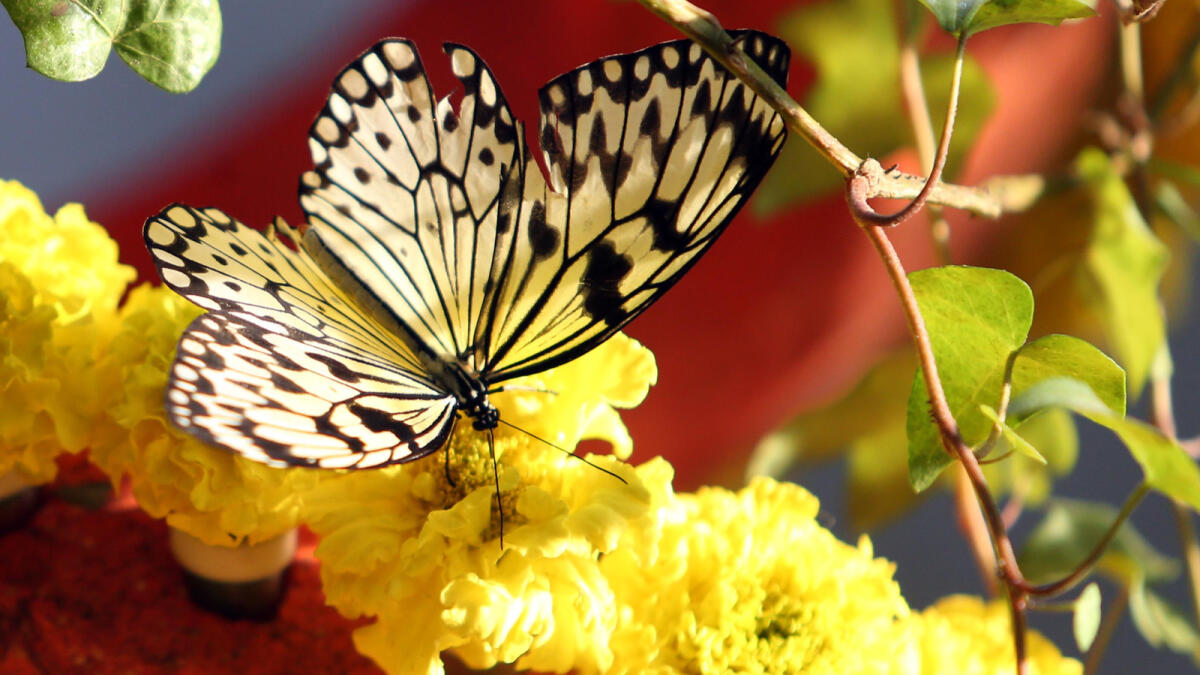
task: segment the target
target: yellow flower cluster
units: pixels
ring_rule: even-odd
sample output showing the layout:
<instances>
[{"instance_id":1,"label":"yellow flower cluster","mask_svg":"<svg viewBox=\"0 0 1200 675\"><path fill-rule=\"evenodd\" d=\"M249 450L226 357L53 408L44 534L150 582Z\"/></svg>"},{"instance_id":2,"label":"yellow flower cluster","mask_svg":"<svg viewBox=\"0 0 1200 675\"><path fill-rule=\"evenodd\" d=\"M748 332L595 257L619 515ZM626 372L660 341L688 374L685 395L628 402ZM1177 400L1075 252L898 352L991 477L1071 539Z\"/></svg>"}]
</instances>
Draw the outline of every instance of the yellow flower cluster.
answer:
<instances>
[{"instance_id":1,"label":"yellow flower cluster","mask_svg":"<svg viewBox=\"0 0 1200 675\"><path fill-rule=\"evenodd\" d=\"M94 367L103 346L117 329L117 305L128 282L136 275L131 267L119 264L117 246L100 226L89 221L79 204L64 205L53 217L47 214L36 194L14 181L0 181L0 475L15 470L25 482L35 484L50 481L56 473L54 457L63 452L76 452L92 444L96 423L108 406L107 394L113 390Z\"/></svg>"},{"instance_id":2,"label":"yellow flower cluster","mask_svg":"<svg viewBox=\"0 0 1200 675\"><path fill-rule=\"evenodd\" d=\"M541 672L618 673L845 673L942 673L955 660L979 667L974 672L1012 672L1012 652L1007 626L988 620L975 629L952 632L947 623L969 612L995 614L976 600L942 604L921 614L911 614L893 577L894 565L875 556L865 536L856 547L844 544L817 523L818 500L798 486L760 478L743 490L706 489L694 494L674 494L671 466L659 459L634 468L603 456L587 459L622 480L548 447L526 434L501 427L496 432L505 537L502 548L487 439L465 428L454 435L447 452L404 467L345 474L324 482L307 496L307 519L323 539L317 550L327 599L345 615L375 619L355 632L356 647L391 673L443 673L441 652L448 650L473 669L503 662ZM592 353L522 385L569 393L575 399L535 392L495 396L503 418L540 435L559 430L554 442L569 448L581 438L628 439L608 402L635 404L655 375L650 354L635 342L620 335ZM1062 658L1050 643L1032 635L1036 673L1078 673L1078 662Z\"/></svg>"},{"instance_id":3,"label":"yellow flower cluster","mask_svg":"<svg viewBox=\"0 0 1200 675\"><path fill-rule=\"evenodd\" d=\"M304 493L319 481L325 472L269 467L207 445L173 426L167 419L163 404L164 391L179 335L201 310L166 287L143 285L134 289L122 307L120 328L111 341L101 368L109 372L120 394L102 425L102 441L92 445L91 458L117 484L128 476L134 496L143 510L211 545L251 544L269 539L296 526Z\"/></svg>"},{"instance_id":4,"label":"yellow flower cluster","mask_svg":"<svg viewBox=\"0 0 1200 675\"><path fill-rule=\"evenodd\" d=\"M0 476L15 470L24 482L37 484L53 479L57 454L89 448L92 460L118 485L127 477L142 508L209 544L222 545L266 540L297 525L303 493L321 479L323 472L270 468L205 445L174 427L166 420L162 395L178 337L200 310L167 288L145 285L134 289L120 309L118 304L135 272L117 262L118 247L101 226L88 221L80 205L66 205L53 217L46 214L37 196L19 183L0 181Z\"/></svg>"},{"instance_id":5,"label":"yellow flower cluster","mask_svg":"<svg viewBox=\"0 0 1200 675\"><path fill-rule=\"evenodd\" d=\"M324 482L307 497L308 524L323 538L317 550L327 600L347 616L375 616L375 623L355 631L356 646L393 673L441 673L440 652L449 648L475 669L518 660L521 667L558 672L574 667L602 670L612 662L607 643L619 619L617 606L596 562L598 555L610 553L630 530L652 527L652 495L669 491L671 472L665 462L653 462L634 470L608 456L588 456L594 467L534 439L531 433L567 449L585 437L609 441L620 456L629 453L628 435L611 406L639 403L657 374L651 353L633 340L620 334L584 357L513 385L524 388L493 396L504 420L530 433L502 426L494 432L502 499L497 508L488 438L462 423L444 452L402 467L349 473ZM498 508L503 508L503 549L499 541L501 518Z\"/></svg>"},{"instance_id":6,"label":"yellow flower cluster","mask_svg":"<svg viewBox=\"0 0 1200 675\"><path fill-rule=\"evenodd\" d=\"M986 603L973 596L954 595L943 599L919 615L919 645L924 673L970 673L978 675L1007 675L1016 671L1008 605L1003 601ZM1029 675L1080 675L1084 670L1078 660L1063 657L1053 643L1031 630L1027 636L1027 653L1029 664Z\"/></svg>"},{"instance_id":7,"label":"yellow flower cluster","mask_svg":"<svg viewBox=\"0 0 1200 675\"><path fill-rule=\"evenodd\" d=\"M178 336L200 311L166 288L136 287L118 311L117 302L133 272L116 262L116 245L74 205L49 218L33 193L15 183L0 183L0 473L14 468L31 481L52 478L54 454L90 447L93 459L117 484L127 477L142 508L210 544L270 539L305 518L323 538L317 552L327 599L347 616L374 618L354 634L357 647L392 673L443 673L441 653L448 650L475 669L510 662L522 669L578 673L1012 672L1014 662L1005 606L966 597L950 597L922 613L911 613L893 577L893 564L875 557L866 537L850 547L817 524L818 500L798 486L757 479L740 492L709 488L690 495L672 492L673 469L661 458L633 467L618 460L629 457L632 443L614 408L639 404L657 375L651 353L621 334L576 361L513 384L493 397L506 422L489 437L461 423L444 451L405 466L354 472L273 469L208 446L173 428L163 411L163 393ZM1032 673L1074 675L1082 668L1038 635L1029 636ZM614 456L573 457L554 447L572 449L584 438L609 442Z\"/></svg>"},{"instance_id":8,"label":"yellow flower cluster","mask_svg":"<svg viewBox=\"0 0 1200 675\"><path fill-rule=\"evenodd\" d=\"M893 577L894 565L874 557L870 543L864 536L857 547L846 545L816 522L818 501L801 487L762 478L737 493L722 489L707 489L666 500L652 530L637 531L599 563L622 608L622 620L613 637L614 665L607 673L739 672L884 673L903 672L917 660L910 646L908 608Z\"/></svg>"}]
</instances>

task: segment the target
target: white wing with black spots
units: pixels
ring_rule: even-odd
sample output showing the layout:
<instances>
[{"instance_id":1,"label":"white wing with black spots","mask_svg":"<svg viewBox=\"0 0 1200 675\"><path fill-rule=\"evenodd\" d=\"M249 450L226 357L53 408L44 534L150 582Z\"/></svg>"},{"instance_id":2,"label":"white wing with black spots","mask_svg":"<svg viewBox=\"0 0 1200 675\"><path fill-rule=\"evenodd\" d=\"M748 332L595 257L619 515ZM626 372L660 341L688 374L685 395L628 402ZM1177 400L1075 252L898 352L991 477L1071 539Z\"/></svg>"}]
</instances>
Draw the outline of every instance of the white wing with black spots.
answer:
<instances>
[{"instance_id":1,"label":"white wing with black spots","mask_svg":"<svg viewBox=\"0 0 1200 675\"><path fill-rule=\"evenodd\" d=\"M311 225L303 241L327 272L398 329L418 351L426 350L435 358L472 358L477 323L483 315L496 260L504 257L509 238L497 222L500 198L517 153L520 131L491 72L469 48L448 43L445 48L464 93L456 111L447 97L436 103L417 51L408 40L389 40L379 44L337 76L328 104L311 129L309 142L316 168L302 177L300 195Z\"/></svg>"},{"instance_id":2,"label":"white wing with black spots","mask_svg":"<svg viewBox=\"0 0 1200 675\"><path fill-rule=\"evenodd\" d=\"M551 175L548 187L533 162L525 161L524 198L501 212L501 221L515 221L514 251L500 275L503 280L490 304L490 334L476 339L490 346L485 372L493 382L535 372L566 362L598 345L652 304L707 250L756 188L782 147L786 133L783 118L693 42L680 40L596 61L554 79L541 90L540 142ZM786 45L773 36L751 31L734 31L744 52L778 82L785 85L790 54Z\"/></svg>"}]
</instances>

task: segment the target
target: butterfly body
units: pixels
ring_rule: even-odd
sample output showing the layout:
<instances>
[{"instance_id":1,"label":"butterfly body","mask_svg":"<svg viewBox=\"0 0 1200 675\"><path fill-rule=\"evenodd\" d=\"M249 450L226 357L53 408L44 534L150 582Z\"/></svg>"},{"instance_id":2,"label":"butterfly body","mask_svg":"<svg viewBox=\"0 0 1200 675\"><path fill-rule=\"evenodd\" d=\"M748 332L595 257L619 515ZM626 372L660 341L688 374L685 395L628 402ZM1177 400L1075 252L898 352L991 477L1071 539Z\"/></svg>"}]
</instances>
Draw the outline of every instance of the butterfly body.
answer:
<instances>
[{"instance_id":1,"label":"butterfly body","mask_svg":"<svg viewBox=\"0 0 1200 675\"><path fill-rule=\"evenodd\" d=\"M216 210L173 204L146 222L146 240L165 283L208 311L184 331L168 386L166 407L174 423L209 442L265 463L358 468L411 461L443 447L459 414L470 416L475 430L494 429L501 417L487 396L499 383L561 365L599 345L661 296L713 243L764 175L784 141L780 116L690 41L677 41L602 59L555 78L540 91L542 113L537 132L550 175L544 175L525 144L524 131L485 64L465 46L445 45L463 92L457 107L434 96L414 46L395 38L378 44L341 72L309 136L315 168L300 177L300 200L309 220L301 233L280 222L263 234ZM779 82L785 81L789 55L784 43L764 34L745 31L739 44Z\"/></svg>"}]
</instances>

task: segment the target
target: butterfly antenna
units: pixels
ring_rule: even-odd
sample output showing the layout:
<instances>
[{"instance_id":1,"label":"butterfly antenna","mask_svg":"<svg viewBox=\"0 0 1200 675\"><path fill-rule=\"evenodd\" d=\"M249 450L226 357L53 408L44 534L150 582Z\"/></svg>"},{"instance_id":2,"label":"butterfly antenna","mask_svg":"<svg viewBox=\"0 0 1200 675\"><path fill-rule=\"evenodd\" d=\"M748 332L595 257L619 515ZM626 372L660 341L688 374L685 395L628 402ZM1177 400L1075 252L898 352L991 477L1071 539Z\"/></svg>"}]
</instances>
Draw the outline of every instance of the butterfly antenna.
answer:
<instances>
[{"instance_id":1,"label":"butterfly antenna","mask_svg":"<svg viewBox=\"0 0 1200 675\"><path fill-rule=\"evenodd\" d=\"M499 513L499 537L501 550L503 550L504 521L503 504L501 499L500 486L498 472L498 467L494 450L494 435L492 429L488 429L488 438L489 454L491 458L493 469L496 499Z\"/></svg>"},{"instance_id":2,"label":"butterfly antenna","mask_svg":"<svg viewBox=\"0 0 1200 675\"><path fill-rule=\"evenodd\" d=\"M619 475L594 463L572 451L569 451L539 436L505 421L499 418L499 422L511 428L527 435L549 446L581 461L590 466L619 480L623 483L628 484L626 480Z\"/></svg>"}]
</instances>

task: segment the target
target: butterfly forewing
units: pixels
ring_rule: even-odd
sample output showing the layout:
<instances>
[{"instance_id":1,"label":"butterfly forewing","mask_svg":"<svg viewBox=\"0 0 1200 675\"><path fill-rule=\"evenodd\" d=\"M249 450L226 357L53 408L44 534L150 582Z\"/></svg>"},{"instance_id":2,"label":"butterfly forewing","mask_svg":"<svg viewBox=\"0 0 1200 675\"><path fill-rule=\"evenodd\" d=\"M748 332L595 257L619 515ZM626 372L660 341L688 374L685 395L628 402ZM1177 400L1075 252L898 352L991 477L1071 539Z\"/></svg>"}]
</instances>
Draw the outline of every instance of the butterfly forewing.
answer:
<instances>
[{"instance_id":1,"label":"butterfly forewing","mask_svg":"<svg viewBox=\"0 0 1200 675\"><path fill-rule=\"evenodd\" d=\"M524 197L500 217L516 223L515 254L505 261L495 296L490 299L488 333L475 339L490 346L485 374L494 381L532 373L572 359L608 338L663 294L712 243L749 196L781 149L785 133L782 117L693 43L686 39L596 61L557 78L542 88L539 137L551 178L547 187L537 166L527 162L524 174ZM790 51L781 41L761 33L741 32L741 46L779 83L785 82Z\"/></svg>"},{"instance_id":2,"label":"butterfly forewing","mask_svg":"<svg viewBox=\"0 0 1200 675\"><path fill-rule=\"evenodd\" d=\"M389 40L376 46L338 76L328 104L311 129L310 144L316 168L301 181L301 201L313 226L304 240L330 274L365 299L364 303L390 317L416 348L442 358L470 354L497 257L504 256L506 234L497 226L498 204L507 172L514 165L519 129L491 72L467 47L446 45L454 73L465 88L457 112L447 98L436 104L416 49L406 40Z\"/></svg>"},{"instance_id":3,"label":"butterfly forewing","mask_svg":"<svg viewBox=\"0 0 1200 675\"><path fill-rule=\"evenodd\" d=\"M439 448L449 433L455 407L454 398L422 376L418 362L405 343L383 329L334 286L305 253L291 249L279 239L248 228L219 211L172 205L146 223L145 237L165 283L209 312L192 323L182 336L168 386L168 411L176 424L206 440L261 461L338 466L391 463L421 456Z\"/></svg>"}]
</instances>

